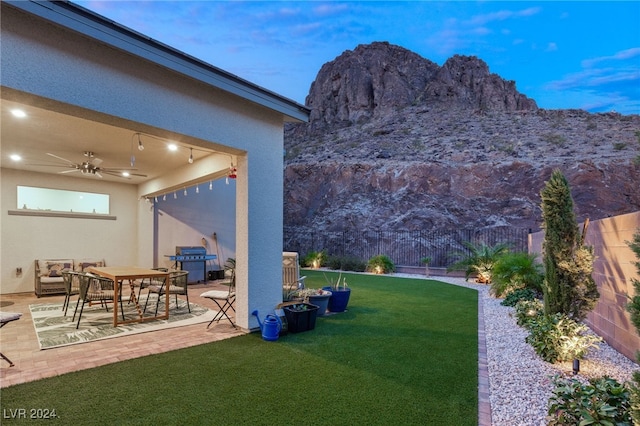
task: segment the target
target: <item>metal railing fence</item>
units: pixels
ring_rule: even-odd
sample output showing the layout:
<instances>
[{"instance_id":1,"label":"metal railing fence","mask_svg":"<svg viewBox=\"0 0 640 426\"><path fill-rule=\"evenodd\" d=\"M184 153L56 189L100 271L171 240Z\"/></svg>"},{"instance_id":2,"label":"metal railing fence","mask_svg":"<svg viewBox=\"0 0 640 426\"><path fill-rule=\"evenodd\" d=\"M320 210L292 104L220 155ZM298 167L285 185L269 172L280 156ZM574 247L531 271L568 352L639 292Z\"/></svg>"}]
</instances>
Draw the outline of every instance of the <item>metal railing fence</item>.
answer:
<instances>
[{"instance_id":1,"label":"metal railing fence","mask_svg":"<svg viewBox=\"0 0 640 426\"><path fill-rule=\"evenodd\" d=\"M331 256L351 256L366 261L375 255L386 254L396 265L409 266L422 266L421 259L431 257L430 267L447 267L463 255L470 254L470 250L463 245L464 242L470 242L475 245L482 243L491 246L501 243L508 243L513 251L527 251L529 229L506 227L479 229L431 230L401 231L355 230L335 232L318 231L305 227L284 227L284 250L298 252L301 259L312 251L324 251Z\"/></svg>"}]
</instances>

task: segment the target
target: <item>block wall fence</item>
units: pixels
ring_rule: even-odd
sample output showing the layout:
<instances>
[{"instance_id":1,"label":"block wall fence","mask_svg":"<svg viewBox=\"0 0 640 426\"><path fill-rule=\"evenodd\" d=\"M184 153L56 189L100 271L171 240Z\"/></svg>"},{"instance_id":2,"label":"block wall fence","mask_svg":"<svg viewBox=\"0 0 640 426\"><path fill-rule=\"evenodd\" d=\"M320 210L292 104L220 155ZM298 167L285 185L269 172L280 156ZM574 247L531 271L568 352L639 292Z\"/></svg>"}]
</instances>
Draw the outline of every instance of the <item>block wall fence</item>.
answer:
<instances>
[{"instance_id":1,"label":"block wall fence","mask_svg":"<svg viewBox=\"0 0 640 426\"><path fill-rule=\"evenodd\" d=\"M600 296L595 308L587 317L585 322L612 347L632 360L636 362L636 353L640 348L640 336L631 322L629 314L626 310L627 298L635 294L631 281L632 278L640 279L633 263L638 260L625 241L631 241L635 232L640 228L640 211L614 217L590 221L585 238L585 243L594 247L595 256L593 278L597 284ZM542 253L542 244L544 237L544 231L529 234L529 253Z\"/></svg>"}]
</instances>

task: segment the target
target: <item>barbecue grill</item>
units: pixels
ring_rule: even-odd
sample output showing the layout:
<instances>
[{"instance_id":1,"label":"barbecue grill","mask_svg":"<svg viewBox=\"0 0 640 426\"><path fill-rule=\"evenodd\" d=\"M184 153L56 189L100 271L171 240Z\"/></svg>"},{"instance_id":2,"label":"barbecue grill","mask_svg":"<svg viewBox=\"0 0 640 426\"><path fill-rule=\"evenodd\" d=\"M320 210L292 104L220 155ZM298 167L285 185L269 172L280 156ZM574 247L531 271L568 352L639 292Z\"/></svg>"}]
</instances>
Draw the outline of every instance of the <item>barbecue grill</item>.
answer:
<instances>
[{"instance_id":1,"label":"barbecue grill","mask_svg":"<svg viewBox=\"0 0 640 426\"><path fill-rule=\"evenodd\" d=\"M175 255L166 255L169 259L169 260L174 262L174 267L177 267L177 269L189 271L189 282L206 282L207 278L207 262L218 258L213 254L207 254L205 247L199 246L176 246L176 250ZM202 261L203 267L201 270L197 264Z\"/></svg>"}]
</instances>

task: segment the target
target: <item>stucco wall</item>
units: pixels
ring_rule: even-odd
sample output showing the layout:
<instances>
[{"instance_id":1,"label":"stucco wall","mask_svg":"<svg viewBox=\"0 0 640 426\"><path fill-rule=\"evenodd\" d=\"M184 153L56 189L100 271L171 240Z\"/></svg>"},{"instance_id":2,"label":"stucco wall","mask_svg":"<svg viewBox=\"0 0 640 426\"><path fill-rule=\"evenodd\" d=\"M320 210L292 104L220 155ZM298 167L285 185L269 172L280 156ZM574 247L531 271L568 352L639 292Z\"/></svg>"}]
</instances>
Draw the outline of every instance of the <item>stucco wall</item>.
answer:
<instances>
[{"instance_id":1,"label":"stucco wall","mask_svg":"<svg viewBox=\"0 0 640 426\"><path fill-rule=\"evenodd\" d=\"M168 69L169 61L160 53L149 61L122 50L97 42L89 37L13 9L6 6L2 14L2 74L3 98L24 102L63 113L152 134L161 138L176 139L236 155L238 172L236 200L237 324L243 328L256 328L258 323L249 313L255 308L266 314L281 300L281 264L283 208L283 115L269 108L248 101L198 80ZM130 247L138 247L138 260L145 262L152 258L151 228L139 226L123 240ZM134 216L141 217L146 208L139 204L133 207ZM2 257L2 271L15 268L6 257ZM131 44L125 47L150 56L150 51ZM89 25L80 29L87 33L104 34ZM68 22L79 28L84 25L79 18ZM121 38L117 41L124 45L128 40Z\"/></svg>"},{"instance_id":2,"label":"stucco wall","mask_svg":"<svg viewBox=\"0 0 640 426\"><path fill-rule=\"evenodd\" d=\"M34 292L34 260L46 258L104 258L108 265L122 265L137 264L136 254L137 246L136 232L138 225L138 203L136 186L103 181L93 178L80 179L59 175L22 172L10 169L0 169L1 200L0 209L0 248L1 252L0 285L0 294ZM17 185L31 186L110 194L110 214L116 216L116 220L102 220L77 218L17 216L8 214L8 210L16 210ZM150 226L152 217L146 208L145 219ZM18 267L22 268L22 276L17 276L16 271Z\"/></svg>"},{"instance_id":3,"label":"stucco wall","mask_svg":"<svg viewBox=\"0 0 640 426\"><path fill-rule=\"evenodd\" d=\"M594 247L595 255L593 279L597 282L600 298L595 308L588 316L585 321L593 330L605 339L607 343L626 356L635 361L636 351L640 350L640 337L630 321L630 316L626 309L627 295L634 295L634 290L630 278L640 279L632 262L638 261L626 243L632 239L634 234L640 227L640 212L628 214L594 221L590 222L585 239L586 244ZM530 235L529 248L529 253L542 253L543 231Z\"/></svg>"}]
</instances>

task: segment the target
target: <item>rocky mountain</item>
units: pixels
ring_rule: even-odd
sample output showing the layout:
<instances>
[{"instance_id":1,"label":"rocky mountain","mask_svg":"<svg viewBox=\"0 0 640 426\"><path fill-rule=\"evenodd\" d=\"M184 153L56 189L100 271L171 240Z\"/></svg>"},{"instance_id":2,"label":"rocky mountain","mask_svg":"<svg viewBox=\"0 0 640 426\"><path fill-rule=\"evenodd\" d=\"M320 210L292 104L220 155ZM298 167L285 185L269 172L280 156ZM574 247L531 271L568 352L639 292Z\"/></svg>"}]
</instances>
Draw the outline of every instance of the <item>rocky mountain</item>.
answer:
<instances>
[{"instance_id":1,"label":"rocky mountain","mask_svg":"<svg viewBox=\"0 0 640 426\"><path fill-rule=\"evenodd\" d=\"M570 181L579 221L588 217L594 219L640 210L640 116L612 113L592 114L582 110L546 110L538 108L535 101L518 92L515 83L490 73L487 64L475 57L455 55L440 66L401 47L377 41L346 52L322 67L311 87L305 103L312 109L310 123L290 125L285 129L285 225L321 230L366 229L402 230L510 226L537 229L540 224L540 191L554 168L560 168Z\"/></svg>"}]
</instances>

